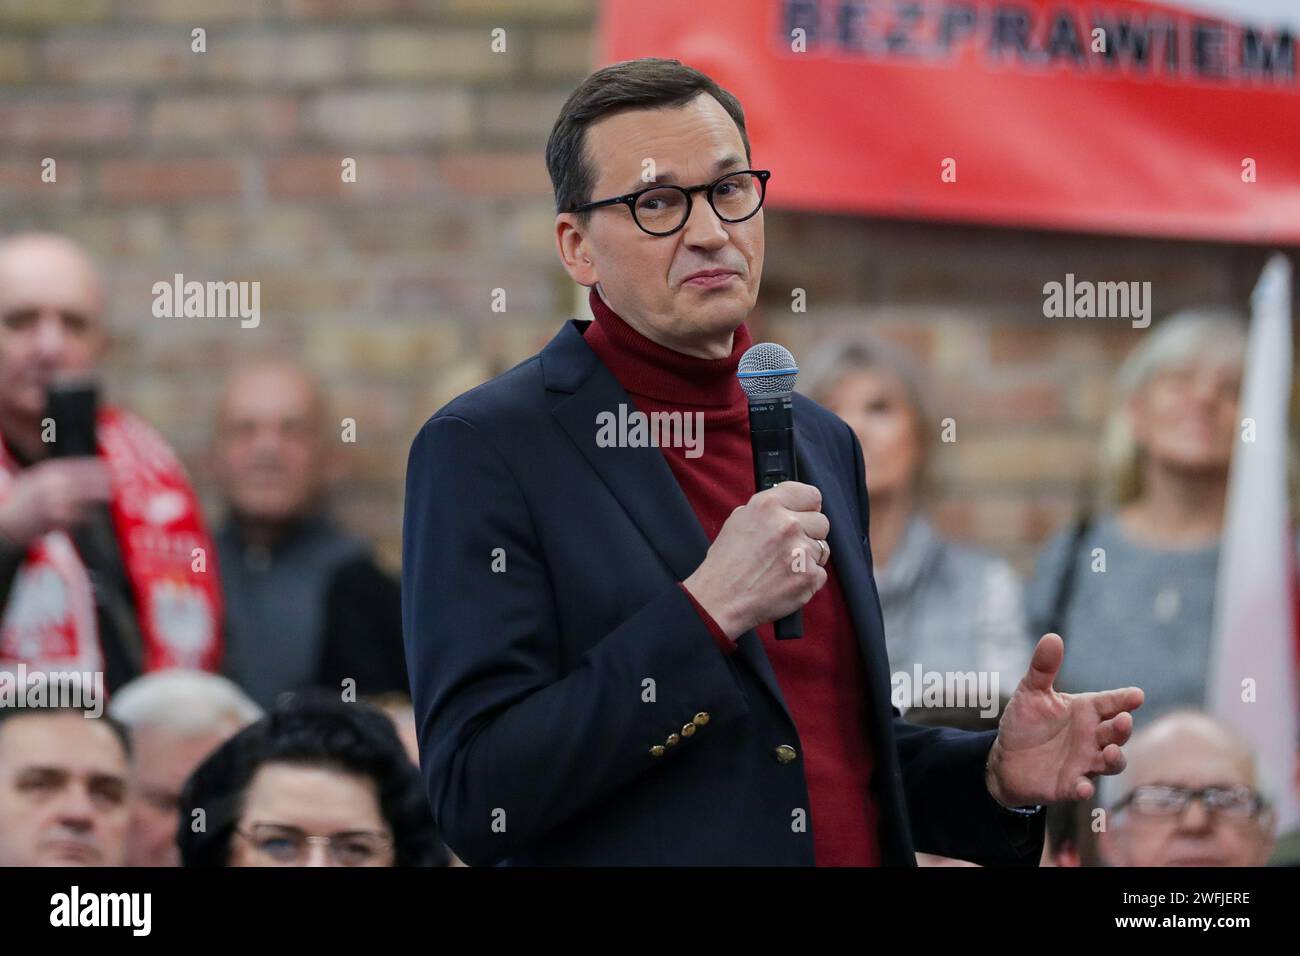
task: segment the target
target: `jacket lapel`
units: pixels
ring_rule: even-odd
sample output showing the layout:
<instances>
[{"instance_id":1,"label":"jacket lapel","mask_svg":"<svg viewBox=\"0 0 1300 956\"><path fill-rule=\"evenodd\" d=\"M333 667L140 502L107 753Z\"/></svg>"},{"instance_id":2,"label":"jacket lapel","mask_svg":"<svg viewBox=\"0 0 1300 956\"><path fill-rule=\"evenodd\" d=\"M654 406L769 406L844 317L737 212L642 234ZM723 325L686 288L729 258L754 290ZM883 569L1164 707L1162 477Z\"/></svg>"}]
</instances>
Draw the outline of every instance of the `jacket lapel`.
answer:
<instances>
[{"instance_id":1,"label":"jacket lapel","mask_svg":"<svg viewBox=\"0 0 1300 956\"><path fill-rule=\"evenodd\" d=\"M678 581L688 578L706 557L710 542L662 454L656 447L601 447L596 443L597 417L602 411L617 414L620 402L635 407L624 389L584 342L577 322L570 321L542 352L543 374L548 390L567 393L551 408L555 417ZM756 630L750 630L738 638L736 656L746 663L789 716L780 688Z\"/></svg>"},{"instance_id":2,"label":"jacket lapel","mask_svg":"<svg viewBox=\"0 0 1300 956\"><path fill-rule=\"evenodd\" d=\"M686 579L703 560L710 543L661 452L657 447L602 447L597 444L598 416L605 412L618 416L620 403L632 411L636 406L616 379L581 340L581 335L570 322L543 354L544 359L571 328L577 340L555 357L567 373L570 362L580 366L582 381L556 375L555 384L569 386L570 394L564 396L551 408L554 416L677 579ZM580 355L569 354L578 349L585 351L590 360L582 363ZM548 380L553 368L547 367Z\"/></svg>"}]
</instances>

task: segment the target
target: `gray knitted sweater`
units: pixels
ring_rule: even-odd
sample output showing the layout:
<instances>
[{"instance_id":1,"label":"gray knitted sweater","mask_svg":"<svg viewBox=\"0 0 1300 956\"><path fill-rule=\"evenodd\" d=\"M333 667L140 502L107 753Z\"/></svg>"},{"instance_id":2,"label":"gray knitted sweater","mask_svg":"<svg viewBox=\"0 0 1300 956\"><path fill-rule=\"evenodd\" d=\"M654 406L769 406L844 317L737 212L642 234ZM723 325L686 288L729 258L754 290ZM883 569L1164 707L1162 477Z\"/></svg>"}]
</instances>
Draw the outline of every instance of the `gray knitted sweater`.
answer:
<instances>
[{"instance_id":1,"label":"gray knitted sweater","mask_svg":"<svg viewBox=\"0 0 1300 956\"><path fill-rule=\"evenodd\" d=\"M1068 560L1074 563L1073 593L1059 626L1067 651L1057 687L1068 692L1093 691L1136 685L1145 690L1145 704L1133 716L1138 728L1165 711L1180 707L1204 707L1208 675L1219 545L1194 549L1164 550L1142 546L1127 536L1113 514L1100 517L1071 555L1069 529L1054 537L1043 552L1024 596L1031 637L1036 638L1054 626L1051 615L1054 598Z\"/></svg>"}]
</instances>

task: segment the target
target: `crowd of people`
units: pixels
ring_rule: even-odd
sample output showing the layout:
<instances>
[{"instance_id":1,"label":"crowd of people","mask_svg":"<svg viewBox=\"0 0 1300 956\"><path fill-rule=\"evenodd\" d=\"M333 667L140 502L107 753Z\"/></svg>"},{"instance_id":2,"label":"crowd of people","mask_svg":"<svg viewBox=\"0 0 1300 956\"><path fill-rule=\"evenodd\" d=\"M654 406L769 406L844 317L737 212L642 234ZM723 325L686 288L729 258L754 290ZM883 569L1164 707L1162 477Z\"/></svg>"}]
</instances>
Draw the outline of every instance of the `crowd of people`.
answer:
<instances>
[{"instance_id":1,"label":"crowd of people","mask_svg":"<svg viewBox=\"0 0 1300 956\"><path fill-rule=\"evenodd\" d=\"M96 720L68 707L0 706L0 866L450 865L457 861L439 839L420 775L404 657L398 585L366 544L331 519L327 502L341 459L325 392L309 371L286 361L237 369L229 378L215 418L211 459L225 514L211 533L177 458L151 426L112 405L98 409L99 458L60 457L48 429L48 390L62 379L95 374L108 349L103 280L85 250L60 235L26 234L0 241L0 673L77 672L102 674L109 708ZM1248 744L1203 712L1217 564L1244 351L1242 323L1229 314L1191 313L1170 317L1144 337L1117 373L1097 503L1049 541L1027 586L1006 560L943 537L930 517L939 431L922 372L902 351L867 337L827 342L806 364L801 388L850 423L863 448L871 507L870 540L892 670L996 673L1006 696L1025 672L1036 636L1054 630L1067 640L1062 690L1137 684L1146 692L1125 770L1088 803L1053 807L1043 865L1255 865L1296 856L1294 838L1277 843L1272 811ZM979 727L977 715L929 709L916 700L908 719Z\"/></svg>"},{"instance_id":2,"label":"crowd of people","mask_svg":"<svg viewBox=\"0 0 1300 956\"><path fill-rule=\"evenodd\" d=\"M89 255L65 236L32 233L0 242L0 675L97 675L110 702L107 715L89 721L73 708L0 706L0 864L209 865L334 861L355 865L443 865L451 860L435 833L418 772L402 641L399 587L363 540L344 531L328 512L328 491L340 468L324 391L310 372L289 362L264 362L232 373L217 406L210 461L225 507L220 524L210 533L185 473L162 438L140 419L110 405L97 409L98 458L59 456L57 430L47 431L49 389L59 381L93 378L109 347L103 279Z\"/></svg>"}]
</instances>

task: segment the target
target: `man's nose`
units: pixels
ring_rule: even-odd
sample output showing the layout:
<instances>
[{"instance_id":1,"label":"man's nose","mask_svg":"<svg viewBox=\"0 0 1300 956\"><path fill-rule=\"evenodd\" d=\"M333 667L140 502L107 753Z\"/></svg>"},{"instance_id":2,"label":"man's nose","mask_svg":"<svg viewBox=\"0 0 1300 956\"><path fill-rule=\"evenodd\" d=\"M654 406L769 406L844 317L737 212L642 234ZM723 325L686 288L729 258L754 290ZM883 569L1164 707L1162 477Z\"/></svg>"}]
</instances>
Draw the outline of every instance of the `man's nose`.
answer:
<instances>
[{"instance_id":1,"label":"man's nose","mask_svg":"<svg viewBox=\"0 0 1300 956\"><path fill-rule=\"evenodd\" d=\"M60 795L56 809L57 815L61 824L70 829L82 831L92 829L95 823L96 807L88 791L81 787L69 787Z\"/></svg>"},{"instance_id":2,"label":"man's nose","mask_svg":"<svg viewBox=\"0 0 1300 956\"><path fill-rule=\"evenodd\" d=\"M1213 824L1213 814L1200 797L1191 797L1188 801L1178 819L1179 830L1194 832L1200 832L1210 829Z\"/></svg>"},{"instance_id":3,"label":"man's nose","mask_svg":"<svg viewBox=\"0 0 1300 956\"><path fill-rule=\"evenodd\" d=\"M723 222L716 214L705 195L701 193L694 196L691 210L686 225L682 228L685 242L697 247L715 249L725 244L730 239Z\"/></svg>"},{"instance_id":4,"label":"man's nose","mask_svg":"<svg viewBox=\"0 0 1300 956\"><path fill-rule=\"evenodd\" d=\"M269 458L270 463L276 463L278 459L278 454L283 443L283 436L278 428L272 425L257 427L252 434L251 447L261 456L260 460L265 464Z\"/></svg>"},{"instance_id":5,"label":"man's nose","mask_svg":"<svg viewBox=\"0 0 1300 956\"><path fill-rule=\"evenodd\" d=\"M62 322L57 314L48 311L41 313L36 326L36 344L39 357L48 360L56 360L61 358L66 345L67 337Z\"/></svg>"}]
</instances>

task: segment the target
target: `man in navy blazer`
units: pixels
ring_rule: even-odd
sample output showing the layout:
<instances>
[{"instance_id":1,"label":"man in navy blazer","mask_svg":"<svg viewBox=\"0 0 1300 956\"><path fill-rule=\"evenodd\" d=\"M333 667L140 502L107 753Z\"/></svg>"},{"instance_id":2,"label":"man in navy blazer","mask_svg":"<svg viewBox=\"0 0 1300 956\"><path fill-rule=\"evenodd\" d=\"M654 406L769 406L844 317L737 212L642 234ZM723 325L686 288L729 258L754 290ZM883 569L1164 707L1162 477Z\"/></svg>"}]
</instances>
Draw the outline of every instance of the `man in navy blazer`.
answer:
<instances>
[{"instance_id":1,"label":"man in navy blazer","mask_svg":"<svg viewBox=\"0 0 1300 956\"><path fill-rule=\"evenodd\" d=\"M861 713L872 756L870 785L841 799L874 807L875 858L885 865L915 865L916 850L988 864L1037 864L1042 848L1043 804L1092 795L1095 775L1121 771L1139 688L1067 696L1051 687L1065 650L1058 635L1043 637L995 732L975 733L907 724L892 707L883 626L867 538L869 509L861 448L845 422L801 395L794 398L799 479L751 496L708 535L660 447L607 447L596 426L603 414L633 402L586 337L588 323L570 320L538 355L452 401L427 421L412 444L407 476L402 598L406 649L424 773L436 822L449 846L470 865L813 865L816 861L804 743L757 629L807 604L826 582L832 557L864 677ZM655 346L707 359L728 356L756 298L762 268L762 213L718 178L749 165L750 149L739 104L705 75L672 60L636 60L598 70L569 98L551 135L547 157L557 197L556 242L566 270ZM700 185L679 193L644 194L657 183ZM801 567L788 560L791 553L815 555Z\"/></svg>"}]
</instances>

